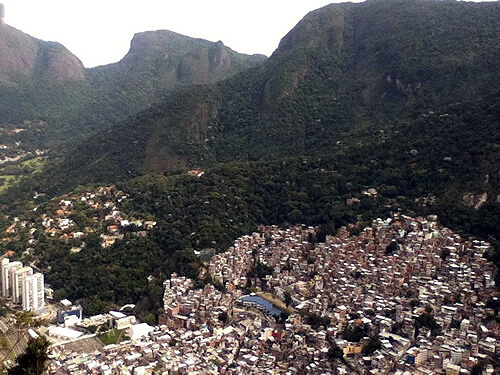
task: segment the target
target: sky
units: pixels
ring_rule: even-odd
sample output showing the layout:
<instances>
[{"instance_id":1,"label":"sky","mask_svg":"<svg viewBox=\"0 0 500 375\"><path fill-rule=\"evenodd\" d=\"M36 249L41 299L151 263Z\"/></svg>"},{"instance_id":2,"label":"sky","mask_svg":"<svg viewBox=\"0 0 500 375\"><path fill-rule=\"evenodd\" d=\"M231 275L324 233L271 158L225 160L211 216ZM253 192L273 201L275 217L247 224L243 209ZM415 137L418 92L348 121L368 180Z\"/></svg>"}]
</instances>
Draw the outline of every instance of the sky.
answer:
<instances>
[{"instance_id":1,"label":"sky","mask_svg":"<svg viewBox=\"0 0 500 375\"><path fill-rule=\"evenodd\" d=\"M124 0L0 0L5 6L6 13L5 22L10 25L42 40L56 41L63 44L83 62L87 68L119 61L127 52L134 33L150 30L166 29L189 36L215 41L221 40L227 46L239 52L250 54L260 53L270 56L277 47L282 37L289 31L310 11L339 0L145 0L136 1Z\"/></svg>"},{"instance_id":2,"label":"sky","mask_svg":"<svg viewBox=\"0 0 500 375\"><path fill-rule=\"evenodd\" d=\"M290 30L310 11L331 3L333 0L253 0L249 1L235 0L143 0L139 1L117 0L0 0L5 5L5 22L10 25L37 38L62 43L88 67L106 64L118 61L127 53L134 33L149 30L165 29L189 36L215 41L222 40L225 45L239 52L250 54L260 53L269 56L277 47L281 38Z\"/></svg>"}]
</instances>

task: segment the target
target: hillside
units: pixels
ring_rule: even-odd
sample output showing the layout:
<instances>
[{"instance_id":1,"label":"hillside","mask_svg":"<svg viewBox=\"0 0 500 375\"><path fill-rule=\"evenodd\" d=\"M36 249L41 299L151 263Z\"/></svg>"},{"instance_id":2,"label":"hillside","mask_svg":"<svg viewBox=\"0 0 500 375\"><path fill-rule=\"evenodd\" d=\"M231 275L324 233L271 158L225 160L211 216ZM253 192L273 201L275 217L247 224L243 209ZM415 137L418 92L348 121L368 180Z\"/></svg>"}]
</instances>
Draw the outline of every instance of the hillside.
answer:
<instances>
[{"instance_id":1,"label":"hillside","mask_svg":"<svg viewBox=\"0 0 500 375\"><path fill-rule=\"evenodd\" d=\"M163 98L180 87L203 83L213 83L261 63L267 57L258 55L252 56L240 54L223 45L220 41L216 43L188 37L165 30L145 32L134 35L129 53L120 62L86 70L78 58L58 43L41 41L5 24L0 24L0 124L22 123L23 121L42 120L49 124L46 146L55 146L63 142L72 141L97 129L123 119Z\"/></svg>"},{"instance_id":2,"label":"hillside","mask_svg":"<svg viewBox=\"0 0 500 375\"><path fill-rule=\"evenodd\" d=\"M129 51L123 59L116 63L98 67L87 70L87 75L92 91L92 101L79 113L80 119L74 119L77 123L97 129L136 113L170 94L179 88L199 84L213 83L260 64L267 58L261 55L250 56L238 53L225 46L220 40L216 43L185 36L166 30L138 33L133 37Z\"/></svg>"},{"instance_id":3,"label":"hillside","mask_svg":"<svg viewBox=\"0 0 500 375\"><path fill-rule=\"evenodd\" d=\"M74 186L83 182L114 182L147 172L159 173L190 166L208 166L225 161L270 159L287 156L327 154L337 149L340 142L358 144L376 141L372 134L384 132L383 141L397 136L397 132L413 132L415 124L430 113L446 113L484 100L486 113L477 116L495 115L497 108L491 108L499 89L500 75L497 64L500 54L498 39L498 19L500 8L498 3L475 4L452 2L387 0L353 4L334 4L310 13L282 40L278 49L266 63L215 85L187 89L148 110L94 135L49 170L51 185ZM475 172L483 175L494 172L487 169ZM497 124L487 124L494 135ZM494 149L482 149L480 157ZM470 118L461 120L469 125Z\"/></svg>"},{"instance_id":4,"label":"hillside","mask_svg":"<svg viewBox=\"0 0 500 375\"><path fill-rule=\"evenodd\" d=\"M85 90L85 69L80 60L60 44L53 42L45 42L32 37L6 24L0 23L0 123L19 122L26 120L39 120L44 118L50 113L57 113L61 111L58 107L69 109L74 106L76 101L82 99L82 94Z\"/></svg>"},{"instance_id":5,"label":"hillside","mask_svg":"<svg viewBox=\"0 0 500 375\"><path fill-rule=\"evenodd\" d=\"M152 217L158 224L144 237L126 236L103 250L98 237L89 235L81 252L71 253L71 243L44 235L34 236L33 255L60 298L82 299L88 312L104 311L110 305L138 301L138 312L158 314L161 304L163 280L172 272L196 278L201 262L194 252L224 251L238 236L251 233L260 224L285 225L299 223L318 226L322 237L349 223L352 234L358 233L369 220L399 211L412 216L437 214L440 222L466 237L473 235L490 241L497 249L487 255L500 266L500 184L500 84L498 32L499 4L416 0L374 0L359 4L334 4L310 13L284 38L276 52L264 63L217 83L184 87L183 75L175 75L178 90L164 101L92 135L76 147L51 154L43 174L20 185L24 193L41 193L31 201L16 202L22 190L8 190L1 202L17 215L23 208L26 222L37 222L34 206L41 212L51 205L49 197L88 183L118 183L118 188L130 197L122 208L127 217ZM25 249L27 237L21 231L18 242L5 242L6 248ZM126 62L136 58L133 54L109 69L126 69ZM203 169L203 174L186 172L195 168ZM146 279L150 274L156 278L150 284Z\"/></svg>"},{"instance_id":6,"label":"hillside","mask_svg":"<svg viewBox=\"0 0 500 375\"><path fill-rule=\"evenodd\" d=\"M0 61L0 83L2 86L15 87L21 84L24 79L35 79L59 82L81 81L85 80L85 74L83 64L63 46L57 43L45 42L33 38L26 34L7 25L0 24L0 51L2 58Z\"/></svg>"}]
</instances>

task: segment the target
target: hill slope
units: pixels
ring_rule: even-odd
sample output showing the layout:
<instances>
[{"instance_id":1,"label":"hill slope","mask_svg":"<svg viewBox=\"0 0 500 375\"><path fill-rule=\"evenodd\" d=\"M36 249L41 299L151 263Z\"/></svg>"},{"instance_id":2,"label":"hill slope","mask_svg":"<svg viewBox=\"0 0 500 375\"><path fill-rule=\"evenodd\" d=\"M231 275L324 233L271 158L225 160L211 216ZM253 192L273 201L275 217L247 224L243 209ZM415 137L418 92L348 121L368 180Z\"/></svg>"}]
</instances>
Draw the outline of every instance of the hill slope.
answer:
<instances>
[{"instance_id":1,"label":"hill slope","mask_svg":"<svg viewBox=\"0 0 500 375\"><path fill-rule=\"evenodd\" d=\"M218 162L266 159L288 156L327 154L336 151L339 143L360 144L377 141L372 134L384 132L384 141L398 136L398 132L413 133L415 124L430 113L456 112L457 108L471 106L477 109L477 102L485 99L484 112L477 116L495 115L494 101L500 86L498 27L499 3L477 3L387 0L353 4L334 4L310 13L282 40L278 49L266 63L213 86L197 87L183 92L148 110L94 136L48 171L51 182L76 184L88 181L111 182L148 172L162 172L189 166L208 166ZM481 159L493 149L484 149L473 157ZM495 171L477 169L474 173L495 175ZM496 123L490 123L488 132L495 134ZM470 127L470 120L460 114L460 120Z\"/></svg>"},{"instance_id":2,"label":"hill slope","mask_svg":"<svg viewBox=\"0 0 500 375\"><path fill-rule=\"evenodd\" d=\"M41 41L7 25L0 25L0 123L18 123L26 120L41 119L49 123L48 146L65 141L125 118L159 100L181 86L203 83L212 83L259 64L267 58L259 55L251 56L237 53L222 44L188 37L164 30L140 33L135 35L129 52L120 62L86 70L80 61L59 43Z\"/></svg>"},{"instance_id":3,"label":"hill slope","mask_svg":"<svg viewBox=\"0 0 500 375\"><path fill-rule=\"evenodd\" d=\"M58 113L62 111L57 107L65 107L70 108L74 97L81 99L81 93L85 86L85 69L79 59L72 54L63 46L57 43L41 41L5 24L0 24L0 123L15 122L21 122L27 120L44 118L49 113Z\"/></svg>"},{"instance_id":4,"label":"hill slope","mask_svg":"<svg viewBox=\"0 0 500 375\"><path fill-rule=\"evenodd\" d=\"M0 82L2 86L16 86L22 83L23 78L35 78L44 80L60 82L73 81L82 81L86 78L83 65L79 60L60 44L40 41L9 26L0 24L0 53L2 57L0 60Z\"/></svg>"},{"instance_id":5,"label":"hill slope","mask_svg":"<svg viewBox=\"0 0 500 375\"><path fill-rule=\"evenodd\" d=\"M87 75L92 91L93 99L79 115L86 121L91 123L92 128L96 129L113 121L117 121L135 113L182 87L198 84L213 83L260 64L267 58L260 55L251 56L238 53L225 46L221 41L215 43L185 36L166 30L157 30L137 34L132 38L130 50L122 60L116 63L89 69ZM90 122L87 118L92 115Z\"/></svg>"},{"instance_id":6,"label":"hill slope","mask_svg":"<svg viewBox=\"0 0 500 375\"><path fill-rule=\"evenodd\" d=\"M241 234L250 233L260 224L302 223L321 226L322 234L332 233L342 225L382 217L399 210L412 215L437 214L441 222L467 236L474 233L497 245L497 253L489 256L500 266L499 225L500 105L499 72L495 64L499 60L498 31L499 7L498 3L476 4L435 1L381 0L358 4L331 5L307 15L282 41L278 50L266 63L217 84L185 88L162 103L94 135L61 159L53 159L41 180L22 185L26 189L57 193L83 183L127 181L120 186L131 198L123 209L131 217L154 217L158 224L147 237L129 237L104 250L96 237L87 237L85 249L72 255L70 244L42 236L34 249L48 280L61 298L86 299L88 312L105 311L109 302L122 304L141 299L138 310L158 312L162 296L161 281L172 272L196 277L201 263L192 250L225 249ZM207 168L200 179L183 172L194 165ZM33 205L43 205L43 197L25 211L34 216ZM147 283L148 275L155 275L157 282ZM4 195L5 202L12 203L11 195ZM22 252L27 246L20 244L17 248ZM350 230L362 230L362 224Z\"/></svg>"}]
</instances>

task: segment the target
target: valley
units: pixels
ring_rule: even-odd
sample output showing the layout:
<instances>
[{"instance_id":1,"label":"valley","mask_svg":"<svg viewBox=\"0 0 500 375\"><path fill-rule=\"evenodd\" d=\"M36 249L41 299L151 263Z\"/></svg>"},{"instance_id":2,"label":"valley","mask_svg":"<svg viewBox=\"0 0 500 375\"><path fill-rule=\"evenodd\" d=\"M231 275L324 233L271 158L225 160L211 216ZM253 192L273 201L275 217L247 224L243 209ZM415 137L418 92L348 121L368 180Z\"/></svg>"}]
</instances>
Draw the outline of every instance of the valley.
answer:
<instances>
[{"instance_id":1,"label":"valley","mask_svg":"<svg viewBox=\"0 0 500 375\"><path fill-rule=\"evenodd\" d=\"M32 327L36 335L52 337L48 373L81 374L248 374L253 373L302 374L366 374L489 375L498 370L500 257L500 86L499 3L422 0L368 0L362 3L335 3L308 13L285 35L271 57L238 53L223 44L163 30L135 33L126 56L116 63L88 69L61 44L43 41L0 23L0 249L2 261L2 313L17 321L21 307L18 293L39 293L43 307L33 313L43 327ZM273 301L276 317L250 299ZM34 274L44 285L26 284Z\"/></svg>"}]
</instances>

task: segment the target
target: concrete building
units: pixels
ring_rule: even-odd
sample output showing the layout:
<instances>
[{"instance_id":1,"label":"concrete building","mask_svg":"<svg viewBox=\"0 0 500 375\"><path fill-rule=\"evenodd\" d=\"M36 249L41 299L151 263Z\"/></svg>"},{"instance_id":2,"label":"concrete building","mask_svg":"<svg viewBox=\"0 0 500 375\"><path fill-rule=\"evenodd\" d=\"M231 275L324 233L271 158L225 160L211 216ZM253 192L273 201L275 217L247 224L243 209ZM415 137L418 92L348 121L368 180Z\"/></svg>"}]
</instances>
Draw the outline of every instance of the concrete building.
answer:
<instances>
[{"instance_id":1,"label":"concrete building","mask_svg":"<svg viewBox=\"0 0 500 375\"><path fill-rule=\"evenodd\" d=\"M15 273L17 270L22 268L22 263L18 261L14 262L10 262L8 259L4 258L2 261L2 296L6 298L12 297L13 293L13 289L12 285L14 280Z\"/></svg>"},{"instance_id":2,"label":"concrete building","mask_svg":"<svg viewBox=\"0 0 500 375\"><path fill-rule=\"evenodd\" d=\"M14 276L12 284L12 292L13 302L17 304L22 304L22 285L26 277L33 275L33 268L29 267L24 267L19 269L14 272Z\"/></svg>"},{"instance_id":3,"label":"concrete building","mask_svg":"<svg viewBox=\"0 0 500 375\"><path fill-rule=\"evenodd\" d=\"M450 364L448 364L446 368L446 375L459 375L460 373L461 367L456 365Z\"/></svg>"},{"instance_id":4,"label":"concrete building","mask_svg":"<svg viewBox=\"0 0 500 375\"><path fill-rule=\"evenodd\" d=\"M69 318L75 317L79 322L81 322L83 315L83 311L81 306L79 305L73 306L68 300L64 300L60 302L63 307L62 309L58 310L57 315L57 323L60 324L65 324L65 321ZM70 303L69 304L68 306L66 302Z\"/></svg>"},{"instance_id":5,"label":"concrete building","mask_svg":"<svg viewBox=\"0 0 500 375\"><path fill-rule=\"evenodd\" d=\"M2 258L0 273L0 280L2 287L1 291L2 295L2 297L7 297L8 291L7 293L8 287L8 266L10 262L8 258Z\"/></svg>"},{"instance_id":6,"label":"concrete building","mask_svg":"<svg viewBox=\"0 0 500 375\"><path fill-rule=\"evenodd\" d=\"M45 302L44 295L44 278L42 273L37 273L30 276L25 277L24 281L22 284L22 300L23 310L28 311L35 311L39 309L44 306Z\"/></svg>"}]
</instances>

